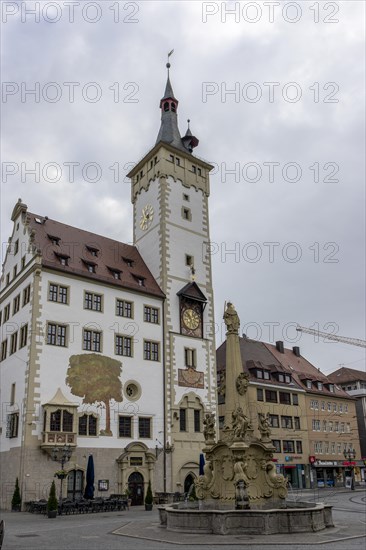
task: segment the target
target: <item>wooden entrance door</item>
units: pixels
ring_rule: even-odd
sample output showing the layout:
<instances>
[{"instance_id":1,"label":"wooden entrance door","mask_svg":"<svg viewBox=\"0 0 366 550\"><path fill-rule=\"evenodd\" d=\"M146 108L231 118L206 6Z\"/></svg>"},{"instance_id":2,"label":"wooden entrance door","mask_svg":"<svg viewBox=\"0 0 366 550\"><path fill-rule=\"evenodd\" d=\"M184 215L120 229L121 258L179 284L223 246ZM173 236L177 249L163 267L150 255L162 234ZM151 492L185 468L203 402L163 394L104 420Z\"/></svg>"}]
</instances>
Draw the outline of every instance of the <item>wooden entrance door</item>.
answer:
<instances>
[{"instance_id":1,"label":"wooden entrance door","mask_svg":"<svg viewBox=\"0 0 366 550\"><path fill-rule=\"evenodd\" d=\"M132 501L132 505L142 505L144 502L144 479L141 473L135 472L129 476L128 481L128 486L130 497Z\"/></svg>"}]
</instances>

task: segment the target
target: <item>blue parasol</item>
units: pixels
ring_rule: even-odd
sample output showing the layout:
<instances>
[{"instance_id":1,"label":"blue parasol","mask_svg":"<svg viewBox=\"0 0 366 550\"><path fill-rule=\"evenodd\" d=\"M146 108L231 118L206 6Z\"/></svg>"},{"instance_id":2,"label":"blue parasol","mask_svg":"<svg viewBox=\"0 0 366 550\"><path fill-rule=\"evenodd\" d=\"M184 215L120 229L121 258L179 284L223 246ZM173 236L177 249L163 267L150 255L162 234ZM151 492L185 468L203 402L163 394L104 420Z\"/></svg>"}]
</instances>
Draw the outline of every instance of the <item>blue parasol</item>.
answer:
<instances>
[{"instance_id":1,"label":"blue parasol","mask_svg":"<svg viewBox=\"0 0 366 550\"><path fill-rule=\"evenodd\" d=\"M199 460L199 475L204 475L204 469L205 461L204 456L201 452Z\"/></svg>"},{"instance_id":2,"label":"blue parasol","mask_svg":"<svg viewBox=\"0 0 366 550\"><path fill-rule=\"evenodd\" d=\"M94 455L90 454L88 460L87 470L86 477L86 485L84 494L84 498L89 499L93 499L94 497L94 465L93 456Z\"/></svg>"}]
</instances>

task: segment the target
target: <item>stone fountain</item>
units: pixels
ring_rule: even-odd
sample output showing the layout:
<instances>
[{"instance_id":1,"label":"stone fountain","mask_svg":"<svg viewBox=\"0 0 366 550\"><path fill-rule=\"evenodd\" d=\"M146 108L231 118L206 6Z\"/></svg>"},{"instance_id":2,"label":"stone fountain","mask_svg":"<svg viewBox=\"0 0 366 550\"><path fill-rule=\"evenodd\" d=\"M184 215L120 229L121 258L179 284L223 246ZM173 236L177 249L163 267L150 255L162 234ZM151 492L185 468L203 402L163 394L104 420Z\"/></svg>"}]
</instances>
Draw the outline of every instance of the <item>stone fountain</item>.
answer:
<instances>
[{"instance_id":1,"label":"stone fountain","mask_svg":"<svg viewBox=\"0 0 366 550\"><path fill-rule=\"evenodd\" d=\"M267 534L316 531L333 526L332 520L331 507L322 503L292 502L286 501L287 493L287 481L282 474L277 474L275 464L272 460L275 449L272 444L268 414L258 413L258 436L254 436L254 430L250 420L249 401L247 397L249 377L243 372L238 333L240 321L233 305L229 302L223 317L227 328L225 400L225 422L218 441L216 441L215 414L207 412L204 418L205 460L204 473L195 482L196 495L198 499L197 509L187 508L180 503L159 508L161 525L170 530L197 533L236 534Z\"/></svg>"}]
</instances>

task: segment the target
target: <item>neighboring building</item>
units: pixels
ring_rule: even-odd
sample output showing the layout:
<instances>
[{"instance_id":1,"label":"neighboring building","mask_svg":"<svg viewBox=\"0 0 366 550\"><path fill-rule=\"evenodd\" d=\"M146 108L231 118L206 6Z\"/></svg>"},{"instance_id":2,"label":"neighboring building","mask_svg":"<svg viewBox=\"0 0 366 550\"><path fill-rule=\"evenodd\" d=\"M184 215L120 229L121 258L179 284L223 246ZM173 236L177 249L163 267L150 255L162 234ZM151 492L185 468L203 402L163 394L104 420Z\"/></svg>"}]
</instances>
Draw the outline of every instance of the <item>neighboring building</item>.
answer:
<instances>
[{"instance_id":1,"label":"neighboring building","mask_svg":"<svg viewBox=\"0 0 366 550\"><path fill-rule=\"evenodd\" d=\"M328 378L335 384L339 386L348 393L348 394L356 399L356 411L362 458L366 460L366 372L343 367L328 375Z\"/></svg>"},{"instance_id":2,"label":"neighboring building","mask_svg":"<svg viewBox=\"0 0 366 550\"><path fill-rule=\"evenodd\" d=\"M308 441L310 456L315 458L313 465L315 472L311 471L315 483L318 487L327 486L340 486L345 485L346 477L351 477L351 472L349 468L349 461L344 459L344 451L352 449L356 450L356 463L358 468L362 465L358 429L356 419L355 400L308 361L300 353L300 348L296 346L291 350L284 348L283 342L276 342L276 345L264 344L281 363L306 392L306 407L302 414L307 417L308 431ZM356 472L356 482L361 481L359 468Z\"/></svg>"},{"instance_id":3,"label":"neighboring building","mask_svg":"<svg viewBox=\"0 0 366 550\"><path fill-rule=\"evenodd\" d=\"M54 472L61 467L51 460L52 448L67 444L74 450L67 468L67 497L76 498L83 493L88 453L94 455L97 494L123 493L129 487L134 504L141 504L149 479L155 492L185 491L199 471L199 456L204 444L202 431L203 411L216 412L215 340L212 332L203 328L214 324L210 255L202 253L209 241L208 205L210 165L191 154L198 141L189 131L181 140L177 124L177 102L168 77L165 95L161 101L162 118L161 127L155 146L131 172L132 187L134 247L29 212L20 199L12 212L13 232L9 240L1 282L1 394L2 406L1 445L2 507L9 507L16 477L20 482L23 502L47 496Z\"/></svg>"},{"instance_id":4,"label":"neighboring building","mask_svg":"<svg viewBox=\"0 0 366 550\"><path fill-rule=\"evenodd\" d=\"M255 429L258 423L258 412L270 413L270 419L272 426L272 440L276 451L274 455L278 470L289 478L292 487L298 488L316 486L344 485L348 471L343 455L344 449L355 448L357 464L361 465L357 426L355 420L355 400L333 383L316 368L300 355L300 350L297 346L291 350L285 349L282 342L278 342L274 345L256 341L243 337L240 341L243 371L249 374L249 397L252 403L250 410L252 424ZM224 386L226 342L217 349L218 383ZM221 394L219 398L219 416L224 413L224 398Z\"/></svg>"}]
</instances>

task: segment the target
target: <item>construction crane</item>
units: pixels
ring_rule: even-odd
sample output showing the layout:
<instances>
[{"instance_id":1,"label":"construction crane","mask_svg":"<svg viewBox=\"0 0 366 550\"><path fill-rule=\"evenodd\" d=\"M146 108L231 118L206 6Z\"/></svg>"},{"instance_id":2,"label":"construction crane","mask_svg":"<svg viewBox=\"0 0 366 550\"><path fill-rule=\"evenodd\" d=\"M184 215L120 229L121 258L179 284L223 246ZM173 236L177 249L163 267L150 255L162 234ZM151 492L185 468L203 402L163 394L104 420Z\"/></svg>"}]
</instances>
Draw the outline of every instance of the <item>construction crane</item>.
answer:
<instances>
[{"instance_id":1,"label":"construction crane","mask_svg":"<svg viewBox=\"0 0 366 550\"><path fill-rule=\"evenodd\" d=\"M324 332L314 329L302 327L298 325L296 328L297 331L310 334L315 335L319 337L323 337L326 339L344 343L352 345L366 348L366 341L359 339L341 336Z\"/></svg>"}]
</instances>

